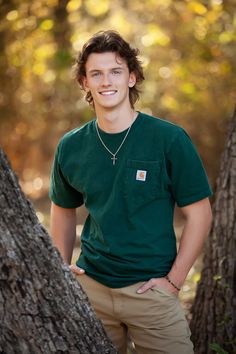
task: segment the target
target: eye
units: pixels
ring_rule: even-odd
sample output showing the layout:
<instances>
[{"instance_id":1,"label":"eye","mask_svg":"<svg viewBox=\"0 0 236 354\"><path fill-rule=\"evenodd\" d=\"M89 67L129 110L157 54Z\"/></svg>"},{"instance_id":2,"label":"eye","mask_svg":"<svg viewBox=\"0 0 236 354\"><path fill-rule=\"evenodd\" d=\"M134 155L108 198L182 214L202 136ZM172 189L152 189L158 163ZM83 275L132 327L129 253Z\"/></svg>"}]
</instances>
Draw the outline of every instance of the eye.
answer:
<instances>
[{"instance_id":1,"label":"eye","mask_svg":"<svg viewBox=\"0 0 236 354\"><path fill-rule=\"evenodd\" d=\"M99 76L100 74L100 72L94 72L90 75L93 77Z\"/></svg>"},{"instance_id":2,"label":"eye","mask_svg":"<svg viewBox=\"0 0 236 354\"><path fill-rule=\"evenodd\" d=\"M121 74L121 70L116 70L118 69L114 70L111 72L115 75L117 75Z\"/></svg>"}]
</instances>

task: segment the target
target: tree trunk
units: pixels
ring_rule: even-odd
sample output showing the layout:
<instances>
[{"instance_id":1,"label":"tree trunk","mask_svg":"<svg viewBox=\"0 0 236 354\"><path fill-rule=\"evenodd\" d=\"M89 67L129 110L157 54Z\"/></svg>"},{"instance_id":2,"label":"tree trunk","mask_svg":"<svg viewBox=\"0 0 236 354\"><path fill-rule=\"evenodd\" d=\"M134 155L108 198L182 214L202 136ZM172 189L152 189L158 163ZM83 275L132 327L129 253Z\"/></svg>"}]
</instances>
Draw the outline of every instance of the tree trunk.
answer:
<instances>
[{"instance_id":1,"label":"tree trunk","mask_svg":"<svg viewBox=\"0 0 236 354\"><path fill-rule=\"evenodd\" d=\"M213 209L214 217L213 224L206 247L203 263L203 268L200 282L198 286L194 303L192 309L192 318L190 326L197 354L206 354L215 352L222 353L236 353L236 109L229 130L225 150L221 161L220 174L217 183L217 187L215 201Z\"/></svg>"},{"instance_id":2,"label":"tree trunk","mask_svg":"<svg viewBox=\"0 0 236 354\"><path fill-rule=\"evenodd\" d=\"M58 251L53 246L49 236L44 228L40 224L31 205L23 194L2 150L0 149L0 276L0 353L9 354L15 353L20 354L79 353L83 354L92 353L118 353L107 337L101 323L97 320L85 294L67 266L63 263Z\"/></svg>"}]
</instances>

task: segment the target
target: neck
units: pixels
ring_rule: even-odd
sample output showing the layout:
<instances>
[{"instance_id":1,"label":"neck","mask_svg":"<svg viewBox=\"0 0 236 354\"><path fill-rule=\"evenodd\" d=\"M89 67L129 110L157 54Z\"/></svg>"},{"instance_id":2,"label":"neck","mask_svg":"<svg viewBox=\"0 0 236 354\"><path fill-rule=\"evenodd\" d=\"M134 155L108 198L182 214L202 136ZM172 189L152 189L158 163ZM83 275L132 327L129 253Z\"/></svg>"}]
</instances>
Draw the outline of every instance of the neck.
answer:
<instances>
[{"instance_id":1,"label":"neck","mask_svg":"<svg viewBox=\"0 0 236 354\"><path fill-rule=\"evenodd\" d=\"M111 133L118 133L127 129L133 123L136 118L138 114L135 110L130 107L131 108L127 110L127 108L123 113L123 110L117 111L118 110L114 111L113 110L109 111L103 111L105 110L100 111L96 110L96 112L97 120L99 128L106 132Z\"/></svg>"}]
</instances>

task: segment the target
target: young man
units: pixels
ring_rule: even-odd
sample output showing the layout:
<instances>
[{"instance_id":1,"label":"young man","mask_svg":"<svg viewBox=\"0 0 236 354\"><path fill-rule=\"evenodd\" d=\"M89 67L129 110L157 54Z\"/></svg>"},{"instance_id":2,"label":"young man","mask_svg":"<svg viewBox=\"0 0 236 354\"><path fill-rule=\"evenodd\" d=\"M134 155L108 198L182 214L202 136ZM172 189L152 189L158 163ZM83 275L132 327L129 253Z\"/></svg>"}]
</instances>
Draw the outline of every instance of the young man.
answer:
<instances>
[{"instance_id":1,"label":"young man","mask_svg":"<svg viewBox=\"0 0 236 354\"><path fill-rule=\"evenodd\" d=\"M55 157L51 179L50 196L52 201L51 214L51 234L66 263L70 264L75 239L76 219L76 208L84 203L89 213L84 226L81 238L81 254L75 266L71 265L71 270L76 273L98 316L102 321L109 336L122 354L126 353L127 333L133 341L138 354L189 354L193 352L189 329L178 299L178 293L189 271L201 250L211 224L211 210L208 198L211 192L204 169L197 152L190 139L183 129L169 122L135 111L134 104L138 97L137 85L144 79L142 69L135 50L114 31L104 31L96 34L85 44L78 58L76 71L78 81L86 93L86 99L95 109L96 119L66 134L59 143ZM176 252L176 239L173 227L173 215L175 203L180 207L186 219L178 252Z\"/></svg>"}]
</instances>

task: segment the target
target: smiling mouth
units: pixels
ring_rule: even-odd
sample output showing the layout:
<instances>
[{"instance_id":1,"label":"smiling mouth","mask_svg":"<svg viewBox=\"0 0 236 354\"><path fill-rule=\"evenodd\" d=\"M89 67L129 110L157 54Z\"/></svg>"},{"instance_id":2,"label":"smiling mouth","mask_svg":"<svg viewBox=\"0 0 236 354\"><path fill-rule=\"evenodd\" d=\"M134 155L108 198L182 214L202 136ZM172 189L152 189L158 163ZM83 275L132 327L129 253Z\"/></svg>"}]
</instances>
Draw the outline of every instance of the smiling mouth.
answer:
<instances>
[{"instance_id":1,"label":"smiling mouth","mask_svg":"<svg viewBox=\"0 0 236 354\"><path fill-rule=\"evenodd\" d=\"M106 96L114 95L117 91L115 90L108 90L106 91L100 91L99 94Z\"/></svg>"}]
</instances>

